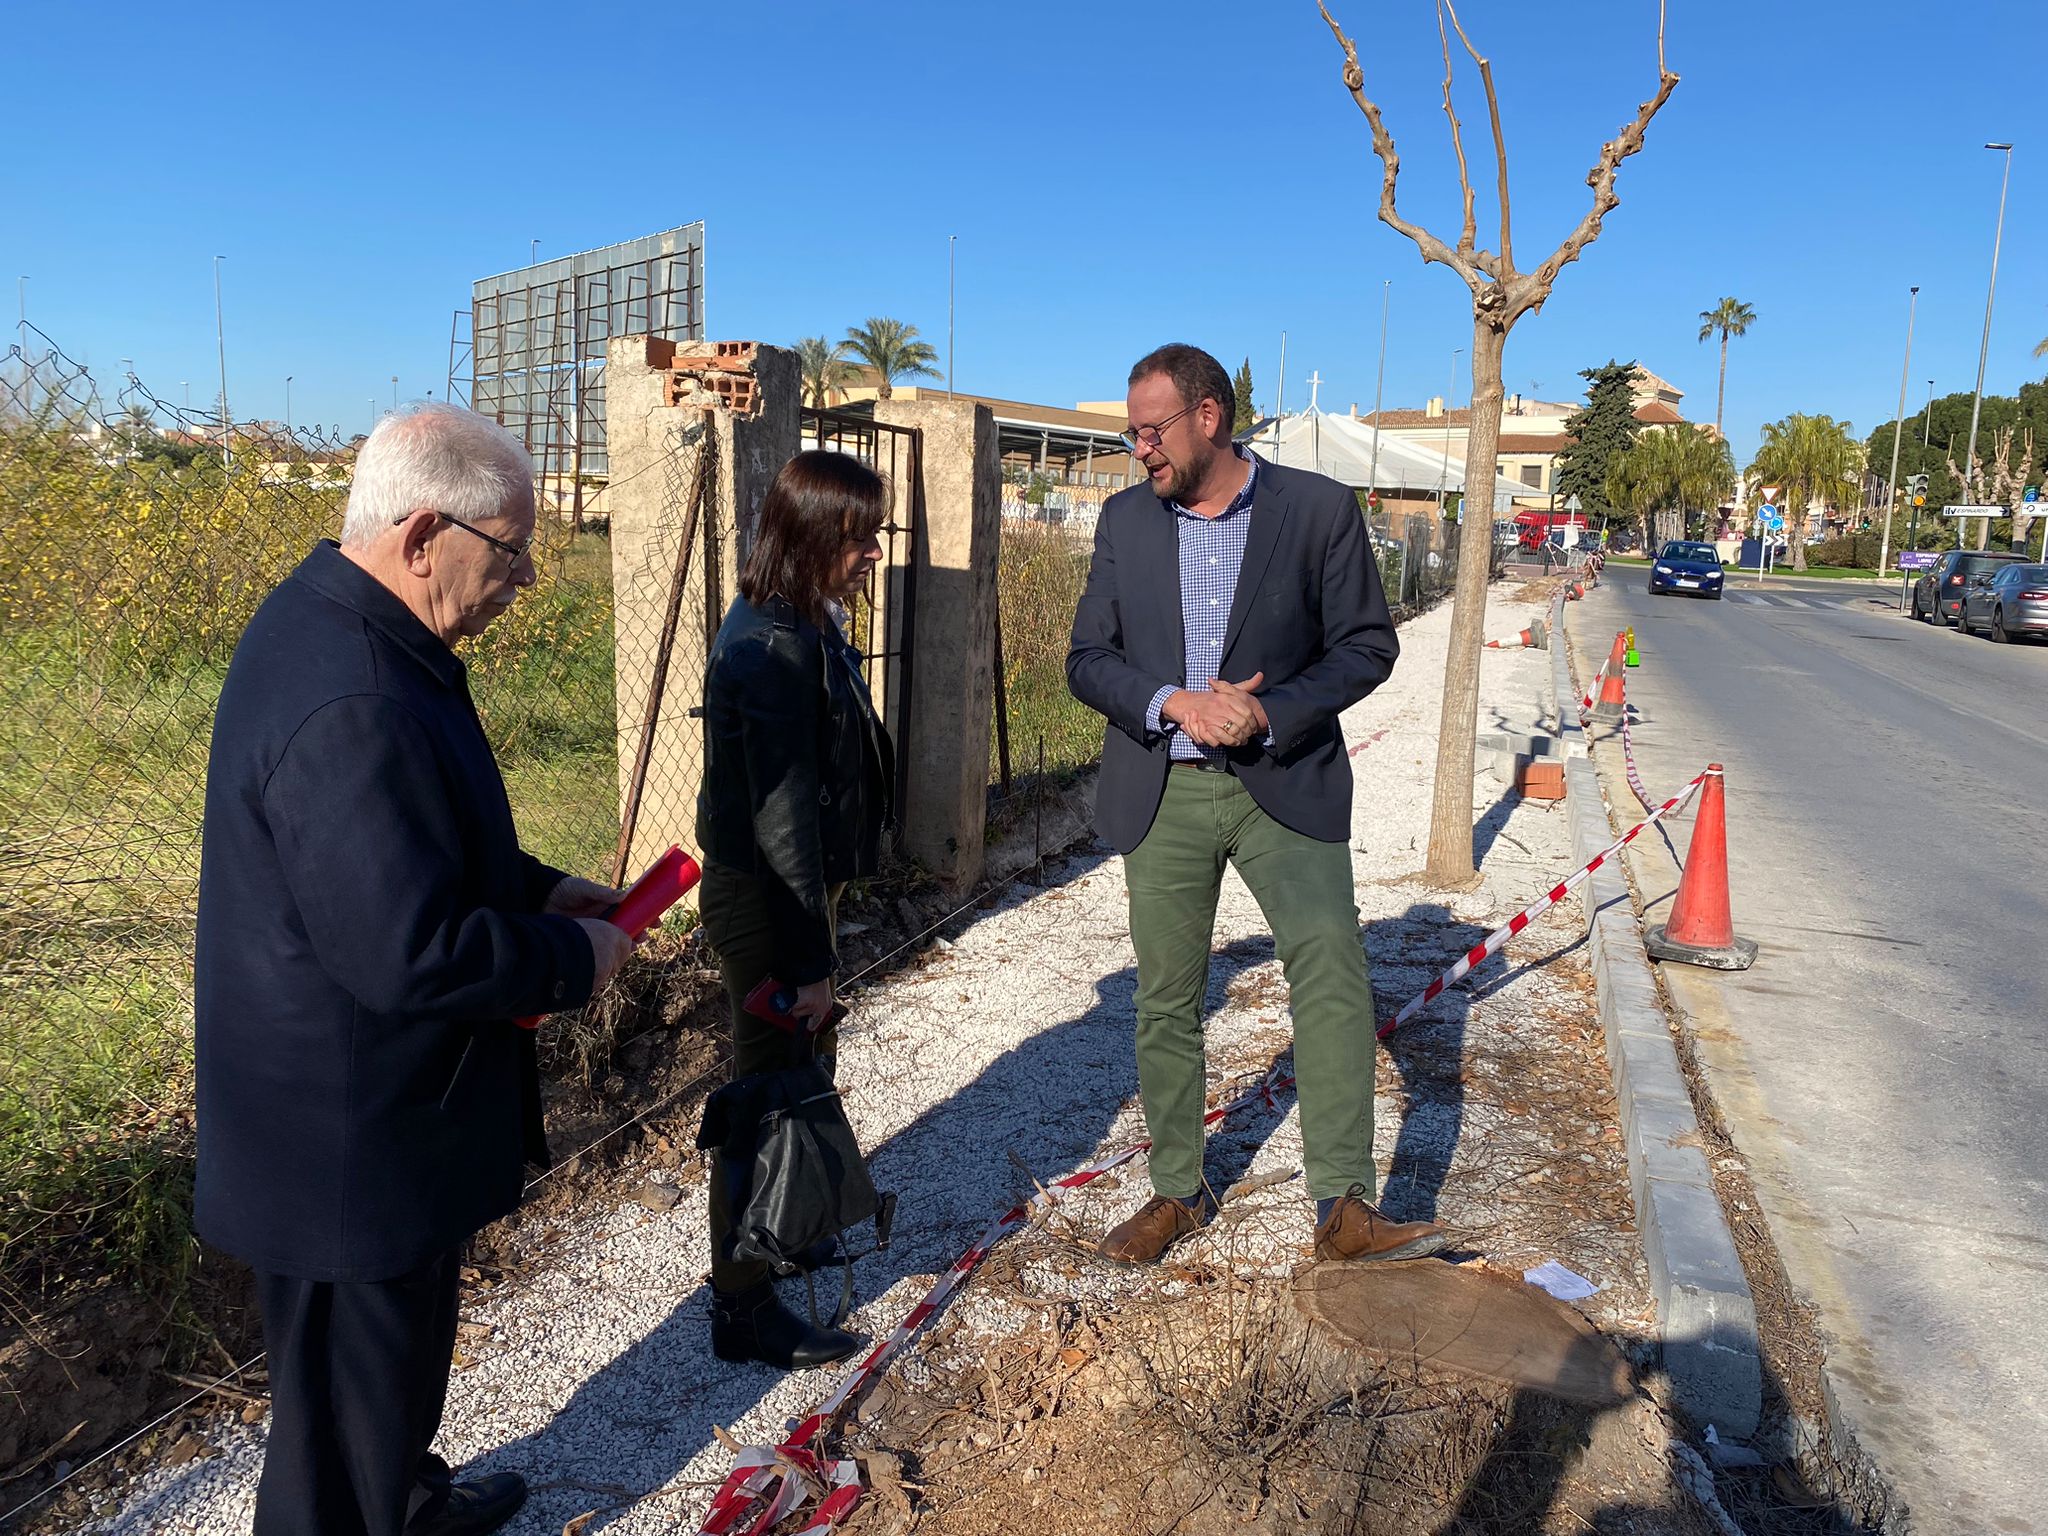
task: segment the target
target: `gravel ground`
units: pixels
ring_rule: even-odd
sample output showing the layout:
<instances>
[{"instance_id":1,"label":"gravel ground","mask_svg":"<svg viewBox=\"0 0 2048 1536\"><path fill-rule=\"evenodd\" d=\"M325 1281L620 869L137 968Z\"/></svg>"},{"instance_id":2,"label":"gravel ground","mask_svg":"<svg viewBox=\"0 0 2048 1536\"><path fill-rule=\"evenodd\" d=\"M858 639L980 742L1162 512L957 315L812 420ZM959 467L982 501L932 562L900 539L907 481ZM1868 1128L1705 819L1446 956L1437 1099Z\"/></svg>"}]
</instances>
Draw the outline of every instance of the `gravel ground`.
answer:
<instances>
[{"instance_id":1,"label":"gravel ground","mask_svg":"<svg viewBox=\"0 0 2048 1536\"><path fill-rule=\"evenodd\" d=\"M1086 844L1035 887L1019 886L909 968L859 996L840 1059L840 1081L880 1186L901 1196L894 1247L857 1266L863 1298L853 1326L885 1332L996 1213L1031 1185L1142 1136L1130 1040L1133 976L1120 859ZM464 1342L438 1447L459 1468L524 1472L534 1495L510 1531L538 1536L596 1509L588 1529L645 1534L691 1528L730 1462L711 1426L758 1443L816 1404L837 1377L721 1365L710 1357L701 1170L649 1174L681 1185L681 1197L592 1212L566 1229L549 1270L466 1302ZM1376 1152L1388 1205L1399 1215L1437 1215L1491 1263L1519 1268L1553 1256L1605 1286L1583 1309L1626 1343L1651 1330L1576 912L1548 915L1405 1030L1380 1060ZM1483 769L1474 787L1484 878L1476 890L1446 897L1409 879L1423 860L1449 607L1407 623L1396 677L1345 719L1358 777L1352 842L1358 894L1384 1018L1456 953L1570 868L1562 803L1520 802ZM1284 986L1256 904L1232 875L1218 913L1209 1060L1219 1093L1236 1093L1288 1047ZM223 1428L199 1458L140 1476L108 1501L94 1531L208 1533L248 1528L262 1443L260 1426ZM1305 1259L1311 1212L1300 1179L1282 1177L1240 1197L1225 1252L1190 1242L1183 1259L1282 1274ZM1299 1121L1286 1097L1277 1111L1250 1112L1212 1136L1209 1173L1216 1188L1300 1168ZM1481 726L1535 713L1548 665L1542 652L1501 652L1484 659ZM1140 1163L1073 1196L1059 1218L1096 1233L1138 1205L1150 1190ZM1087 1262L1034 1276L1034 1286L1114 1301L1130 1272ZM984 1337L1022 1324L1002 1297L970 1283L954 1307ZM1542 608L1494 593L1488 632L1513 634ZM920 1373L913 1343L897 1379L913 1388Z\"/></svg>"}]
</instances>

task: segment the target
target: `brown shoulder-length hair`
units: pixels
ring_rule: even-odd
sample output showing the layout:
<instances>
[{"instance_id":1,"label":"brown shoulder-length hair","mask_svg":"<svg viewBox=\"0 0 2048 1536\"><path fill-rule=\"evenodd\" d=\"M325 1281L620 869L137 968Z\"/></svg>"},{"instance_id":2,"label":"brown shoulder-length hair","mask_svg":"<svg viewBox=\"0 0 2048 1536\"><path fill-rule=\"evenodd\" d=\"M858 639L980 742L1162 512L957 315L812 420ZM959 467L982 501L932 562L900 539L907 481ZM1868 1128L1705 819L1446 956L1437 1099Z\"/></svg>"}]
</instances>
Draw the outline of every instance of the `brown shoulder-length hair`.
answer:
<instances>
[{"instance_id":1,"label":"brown shoulder-length hair","mask_svg":"<svg viewBox=\"0 0 2048 1536\"><path fill-rule=\"evenodd\" d=\"M848 543L864 541L877 533L888 517L883 478L851 455L813 449L798 454L780 469L765 499L754 546L739 580L739 592L757 606L772 596L782 597L816 625L825 624L828 586L840 556Z\"/></svg>"}]
</instances>

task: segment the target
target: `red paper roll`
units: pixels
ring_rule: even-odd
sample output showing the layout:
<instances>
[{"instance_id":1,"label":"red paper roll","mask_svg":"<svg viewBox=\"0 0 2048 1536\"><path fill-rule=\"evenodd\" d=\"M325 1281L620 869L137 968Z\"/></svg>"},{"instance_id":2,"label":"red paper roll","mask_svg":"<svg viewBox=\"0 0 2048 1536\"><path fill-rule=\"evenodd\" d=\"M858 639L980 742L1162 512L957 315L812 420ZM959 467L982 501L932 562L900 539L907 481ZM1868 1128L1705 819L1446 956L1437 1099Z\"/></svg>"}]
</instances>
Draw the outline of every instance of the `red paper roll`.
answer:
<instances>
[{"instance_id":1,"label":"red paper roll","mask_svg":"<svg viewBox=\"0 0 2048 1536\"><path fill-rule=\"evenodd\" d=\"M698 884L702 869L695 859L683 853L679 846L672 845L627 891L605 918L637 941L674 905ZM530 1030L537 1028L541 1015L518 1019L519 1027Z\"/></svg>"}]
</instances>

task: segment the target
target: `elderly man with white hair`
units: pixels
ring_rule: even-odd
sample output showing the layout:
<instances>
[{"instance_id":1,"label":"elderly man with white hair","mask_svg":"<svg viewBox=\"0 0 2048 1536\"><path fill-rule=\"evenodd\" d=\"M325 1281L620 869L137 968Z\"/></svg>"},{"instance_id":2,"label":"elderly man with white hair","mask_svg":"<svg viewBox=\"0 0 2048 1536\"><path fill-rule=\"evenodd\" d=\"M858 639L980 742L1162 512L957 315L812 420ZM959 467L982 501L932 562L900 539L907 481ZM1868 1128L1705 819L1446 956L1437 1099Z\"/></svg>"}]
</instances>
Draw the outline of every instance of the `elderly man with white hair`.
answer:
<instances>
[{"instance_id":1,"label":"elderly man with white hair","mask_svg":"<svg viewBox=\"0 0 2048 1536\"><path fill-rule=\"evenodd\" d=\"M467 410L425 402L386 417L359 450L340 544L323 541L263 603L239 643L219 700L207 783L197 937L198 1232L253 1268L268 1356L273 1411L253 1525L257 1536L471 1536L500 1528L524 1502L524 1482L509 1472L459 1484L433 1451L454 1344L461 1245L520 1200L526 1160L544 1158L533 1038L515 1019L584 1003L630 955L630 941L598 916L618 893L547 867L521 850L502 780L472 704L456 642L479 634L533 582L534 489L526 454L502 428Z\"/></svg>"}]
</instances>

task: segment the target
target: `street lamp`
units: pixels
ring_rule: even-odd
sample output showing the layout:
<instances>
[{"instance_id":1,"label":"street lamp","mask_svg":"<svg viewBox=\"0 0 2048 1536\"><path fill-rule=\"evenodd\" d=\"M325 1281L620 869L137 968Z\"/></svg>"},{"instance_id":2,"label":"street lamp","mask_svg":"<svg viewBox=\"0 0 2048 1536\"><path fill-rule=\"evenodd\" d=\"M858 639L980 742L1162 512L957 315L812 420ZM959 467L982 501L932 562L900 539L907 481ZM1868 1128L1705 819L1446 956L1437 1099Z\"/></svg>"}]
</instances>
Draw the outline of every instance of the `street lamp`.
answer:
<instances>
[{"instance_id":1,"label":"street lamp","mask_svg":"<svg viewBox=\"0 0 2048 1536\"><path fill-rule=\"evenodd\" d=\"M216 302L216 333L220 380L220 408L222 431L223 467L231 465L231 422L225 361L223 312L222 307L220 265L225 258L216 254L213 259L213 272Z\"/></svg>"},{"instance_id":2,"label":"street lamp","mask_svg":"<svg viewBox=\"0 0 2048 1536\"><path fill-rule=\"evenodd\" d=\"M1894 436L1890 469L1886 484L1886 497L1881 538L1880 560L1877 569L1878 577L1882 580L1888 559L1890 525L1896 498L1896 481L1903 421L1903 412L1908 384L1913 332L1919 286L1914 284L1909 291L1909 317L1898 407L1895 417Z\"/></svg>"},{"instance_id":3,"label":"street lamp","mask_svg":"<svg viewBox=\"0 0 2048 1536\"><path fill-rule=\"evenodd\" d=\"M1391 280L1386 278L1383 282L1383 297L1382 320L1374 406L1374 428L1369 493L1376 498L1378 492L1377 477L1382 419L1384 368L1386 354L1388 313Z\"/></svg>"},{"instance_id":4,"label":"street lamp","mask_svg":"<svg viewBox=\"0 0 2048 1536\"><path fill-rule=\"evenodd\" d=\"M1453 348L1451 355L1451 367L1444 408L1445 423L1443 449L1443 467L1440 481L1438 511L1441 518L1447 504L1452 401L1455 394L1456 361L1463 348ZM1470 488L1471 468L1468 460L1466 471L1466 491L1469 497Z\"/></svg>"},{"instance_id":5,"label":"street lamp","mask_svg":"<svg viewBox=\"0 0 2048 1536\"><path fill-rule=\"evenodd\" d=\"M955 250L957 234L948 234L948 331L947 362L947 390L949 402L954 398L954 305L955 283Z\"/></svg>"},{"instance_id":6,"label":"street lamp","mask_svg":"<svg viewBox=\"0 0 2048 1536\"><path fill-rule=\"evenodd\" d=\"M398 375L391 376L392 394L392 408L394 415L398 408Z\"/></svg>"},{"instance_id":7,"label":"street lamp","mask_svg":"<svg viewBox=\"0 0 2048 1536\"><path fill-rule=\"evenodd\" d=\"M1985 149L2001 151L2005 156L1987 296L1986 309L1970 426L1963 469L1967 479L1975 476L1975 449L1988 349L1993 306L2012 149L2012 143L1985 143ZM1983 549L1988 541L1989 518L1979 521L1978 547ZM1964 492L1970 494L1967 483Z\"/></svg>"}]
</instances>

